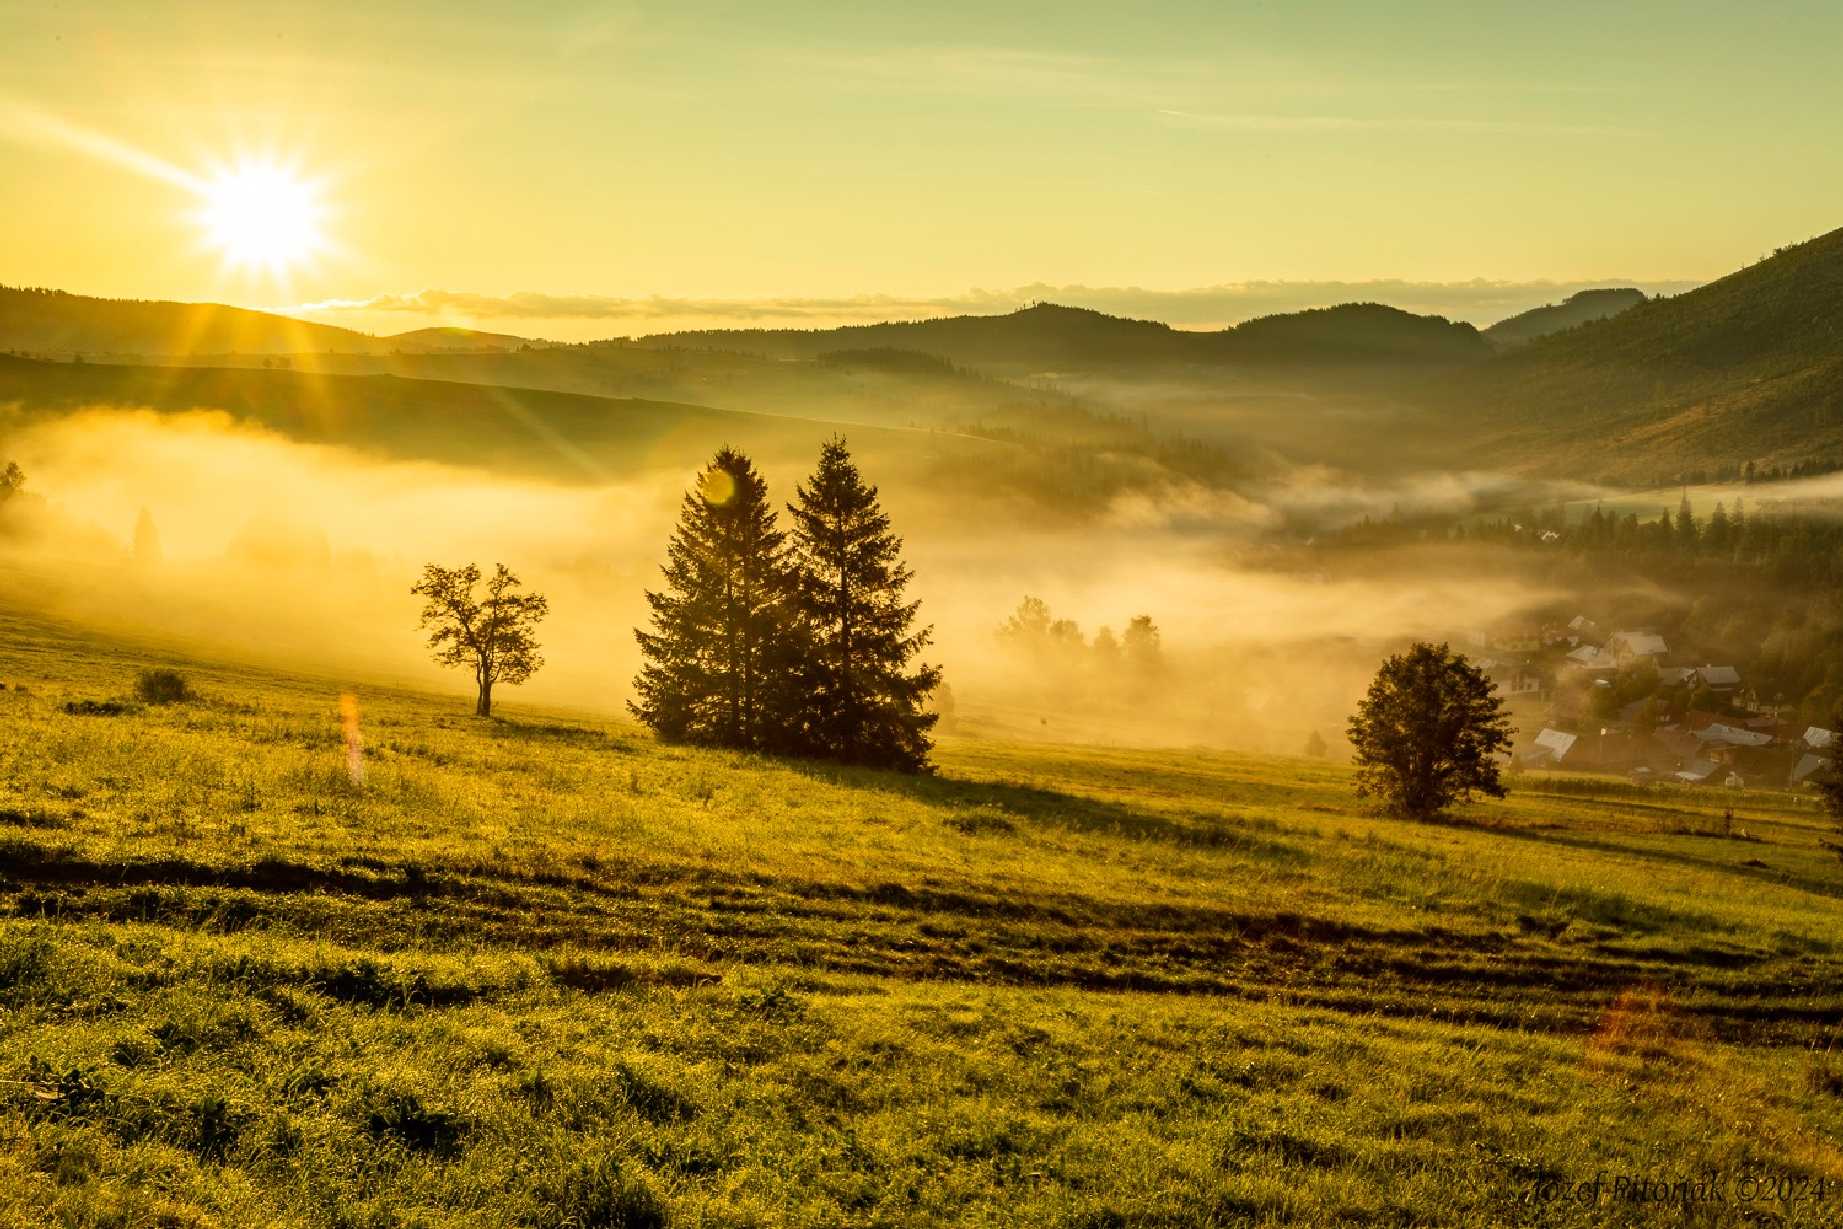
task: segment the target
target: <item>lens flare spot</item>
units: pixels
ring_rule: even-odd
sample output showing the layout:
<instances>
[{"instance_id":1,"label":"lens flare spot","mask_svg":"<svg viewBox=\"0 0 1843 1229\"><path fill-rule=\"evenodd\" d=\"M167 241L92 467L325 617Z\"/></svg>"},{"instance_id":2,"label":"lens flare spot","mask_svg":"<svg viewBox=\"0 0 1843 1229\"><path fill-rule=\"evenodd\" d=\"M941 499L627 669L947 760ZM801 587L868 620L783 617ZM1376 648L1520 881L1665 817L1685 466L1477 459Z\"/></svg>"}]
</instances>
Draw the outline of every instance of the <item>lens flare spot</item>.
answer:
<instances>
[{"instance_id":1,"label":"lens flare spot","mask_svg":"<svg viewBox=\"0 0 1843 1229\"><path fill-rule=\"evenodd\" d=\"M709 504L719 506L727 504L737 491L734 477L726 471L714 467L705 471L700 480L700 496Z\"/></svg>"}]
</instances>

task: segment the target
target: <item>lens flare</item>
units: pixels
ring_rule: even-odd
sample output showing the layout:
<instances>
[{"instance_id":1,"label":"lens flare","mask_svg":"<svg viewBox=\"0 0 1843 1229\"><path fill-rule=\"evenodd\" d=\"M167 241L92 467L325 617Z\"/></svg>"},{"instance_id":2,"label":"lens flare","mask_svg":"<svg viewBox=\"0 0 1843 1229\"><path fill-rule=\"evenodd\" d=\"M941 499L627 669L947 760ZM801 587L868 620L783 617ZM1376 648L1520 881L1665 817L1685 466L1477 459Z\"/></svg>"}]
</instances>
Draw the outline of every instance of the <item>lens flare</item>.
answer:
<instances>
[{"instance_id":1,"label":"lens flare","mask_svg":"<svg viewBox=\"0 0 1843 1229\"><path fill-rule=\"evenodd\" d=\"M699 481L700 493L705 502L714 506L726 505L736 492L736 481L731 474L715 467L705 470Z\"/></svg>"}]
</instances>

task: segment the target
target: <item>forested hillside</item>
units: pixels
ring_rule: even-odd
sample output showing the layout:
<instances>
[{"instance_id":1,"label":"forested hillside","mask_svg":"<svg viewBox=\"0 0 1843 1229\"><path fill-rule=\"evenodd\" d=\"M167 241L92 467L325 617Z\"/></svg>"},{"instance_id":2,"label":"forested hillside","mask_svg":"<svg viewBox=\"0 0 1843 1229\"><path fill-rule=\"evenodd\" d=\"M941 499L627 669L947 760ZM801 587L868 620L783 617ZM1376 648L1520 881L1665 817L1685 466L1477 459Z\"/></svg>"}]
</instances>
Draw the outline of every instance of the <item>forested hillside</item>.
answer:
<instances>
[{"instance_id":1,"label":"forested hillside","mask_svg":"<svg viewBox=\"0 0 1843 1229\"><path fill-rule=\"evenodd\" d=\"M1426 404L1472 425L1453 436L1455 455L1493 467L1634 482L1668 481L1685 471L1746 463L1790 463L1843 452L1843 230L1795 246L1695 291L1642 304L1614 317L1539 340L1426 394Z\"/></svg>"},{"instance_id":2,"label":"forested hillside","mask_svg":"<svg viewBox=\"0 0 1843 1229\"><path fill-rule=\"evenodd\" d=\"M1002 316L972 316L816 330L741 330L680 333L642 339L646 345L727 349L785 357L814 357L833 350L875 348L917 351L969 366L1004 372L1152 368L1193 365L1239 367L1292 366L1319 363L1452 363L1485 357L1490 349L1473 327L1376 304L1351 304L1260 318L1220 331L1185 331L1157 322L1121 319L1095 311L1044 303Z\"/></svg>"},{"instance_id":3,"label":"forested hillside","mask_svg":"<svg viewBox=\"0 0 1843 1229\"><path fill-rule=\"evenodd\" d=\"M1511 349L1557 332L1616 315L1648 300L1643 292L1632 288L1607 288L1581 291L1560 303L1538 307L1500 321L1483 330L1488 341L1503 349Z\"/></svg>"}]
</instances>

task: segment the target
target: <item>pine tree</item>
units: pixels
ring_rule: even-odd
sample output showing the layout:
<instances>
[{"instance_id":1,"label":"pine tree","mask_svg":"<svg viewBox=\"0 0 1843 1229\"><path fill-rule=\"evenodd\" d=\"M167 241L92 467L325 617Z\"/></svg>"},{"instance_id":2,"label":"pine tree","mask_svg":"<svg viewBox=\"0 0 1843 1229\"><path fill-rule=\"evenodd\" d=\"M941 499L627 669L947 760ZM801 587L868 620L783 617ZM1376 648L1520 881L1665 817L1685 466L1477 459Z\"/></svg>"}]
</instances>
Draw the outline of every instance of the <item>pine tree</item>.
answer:
<instances>
[{"instance_id":1,"label":"pine tree","mask_svg":"<svg viewBox=\"0 0 1843 1229\"><path fill-rule=\"evenodd\" d=\"M793 518L792 542L803 630L810 644L800 689L808 704L803 729L812 751L849 762L916 771L926 769L936 715L922 708L941 678L938 666L910 664L931 641L931 629L913 627L919 603L903 600L912 573L900 560L901 545L878 501L877 489L864 483L841 437L824 444L816 471L788 508Z\"/></svg>"},{"instance_id":2,"label":"pine tree","mask_svg":"<svg viewBox=\"0 0 1843 1229\"><path fill-rule=\"evenodd\" d=\"M1724 502L1718 501L1703 534L1707 546L1712 553L1721 553L1726 551L1730 545L1731 523Z\"/></svg>"},{"instance_id":3,"label":"pine tree","mask_svg":"<svg viewBox=\"0 0 1843 1229\"><path fill-rule=\"evenodd\" d=\"M789 679L797 652L792 579L787 567L785 535L777 526L764 481L746 456L726 447L718 452L682 502L681 519L669 543L664 590L646 592L654 630L635 630L645 664L634 682L639 698L628 705L635 716L666 740L752 749L787 750L792 742Z\"/></svg>"},{"instance_id":4,"label":"pine tree","mask_svg":"<svg viewBox=\"0 0 1843 1229\"><path fill-rule=\"evenodd\" d=\"M1686 552L1693 552L1698 544L1699 530L1686 492L1680 500L1675 526L1679 545Z\"/></svg>"}]
</instances>

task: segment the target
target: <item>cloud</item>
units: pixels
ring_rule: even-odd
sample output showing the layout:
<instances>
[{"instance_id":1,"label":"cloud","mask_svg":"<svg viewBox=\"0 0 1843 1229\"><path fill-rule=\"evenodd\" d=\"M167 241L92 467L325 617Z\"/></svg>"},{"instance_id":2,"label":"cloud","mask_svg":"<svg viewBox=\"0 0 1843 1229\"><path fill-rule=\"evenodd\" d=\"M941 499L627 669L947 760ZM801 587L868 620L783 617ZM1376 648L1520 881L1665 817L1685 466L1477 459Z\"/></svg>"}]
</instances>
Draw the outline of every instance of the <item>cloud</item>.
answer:
<instances>
[{"instance_id":1,"label":"cloud","mask_svg":"<svg viewBox=\"0 0 1843 1229\"><path fill-rule=\"evenodd\" d=\"M950 296L906 296L885 294L749 298L637 297L529 292L499 295L432 289L354 299L332 299L280 309L292 315L340 319L363 316L387 326L392 317L416 316L516 328L520 322L575 322L611 332L649 332L704 328L793 327L813 328L969 314L998 314L1046 301L1192 328L1222 327L1260 316L1351 302L1382 302L1407 310L1485 325L1527 309L1558 301L1586 288L1635 285L1649 293L1676 294L1698 285L1693 281L1610 278L1573 281L1513 281L1478 279L1456 283L1386 279L1362 281L1249 281L1173 290L1038 283L1005 290L974 289Z\"/></svg>"}]
</instances>

